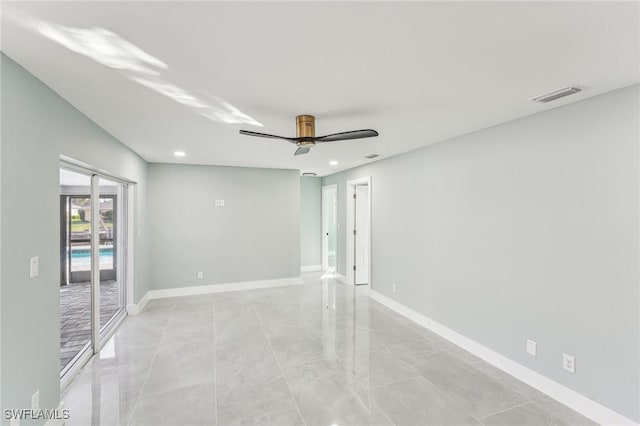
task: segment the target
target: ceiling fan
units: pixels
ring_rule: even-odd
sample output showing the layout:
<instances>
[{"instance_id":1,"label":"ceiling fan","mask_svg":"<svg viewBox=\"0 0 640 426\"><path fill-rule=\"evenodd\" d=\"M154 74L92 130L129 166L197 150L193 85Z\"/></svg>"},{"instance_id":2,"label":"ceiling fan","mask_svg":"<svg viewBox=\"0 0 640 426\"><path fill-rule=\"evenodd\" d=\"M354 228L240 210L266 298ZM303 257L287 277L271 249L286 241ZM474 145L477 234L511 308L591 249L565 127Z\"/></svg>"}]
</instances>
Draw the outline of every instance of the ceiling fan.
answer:
<instances>
[{"instance_id":1,"label":"ceiling fan","mask_svg":"<svg viewBox=\"0 0 640 426\"><path fill-rule=\"evenodd\" d=\"M300 115L296 117L297 137L293 138L274 135L242 130L240 130L240 134L259 137L281 139L294 143L298 147L293 156L309 153L311 147L313 147L318 143L375 137L379 135L377 131L369 129L350 131L321 136L315 136L315 117L311 115Z\"/></svg>"}]
</instances>

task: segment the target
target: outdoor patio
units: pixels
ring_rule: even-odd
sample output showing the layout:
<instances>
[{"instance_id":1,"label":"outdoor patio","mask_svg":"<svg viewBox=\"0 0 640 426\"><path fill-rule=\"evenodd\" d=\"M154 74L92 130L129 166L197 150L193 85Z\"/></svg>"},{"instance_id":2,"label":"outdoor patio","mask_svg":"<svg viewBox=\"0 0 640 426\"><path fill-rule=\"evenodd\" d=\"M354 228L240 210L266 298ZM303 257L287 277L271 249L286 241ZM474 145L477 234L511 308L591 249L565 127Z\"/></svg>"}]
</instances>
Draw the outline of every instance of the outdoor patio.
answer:
<instances>
[{"instance_id":1,"label":"outdoor patio","mask_svg":"<svg viewBox=\"0 0 640 426\"><path fill-rule=\"evenodd\" d=\"M90 282L84 282L60 286L61 336L60 365L62 370L84 346L91 339L91 287ZM105 281L100 284L101 328L113 316L120 306L117 281Z\"/></svg>"}]
</instances>

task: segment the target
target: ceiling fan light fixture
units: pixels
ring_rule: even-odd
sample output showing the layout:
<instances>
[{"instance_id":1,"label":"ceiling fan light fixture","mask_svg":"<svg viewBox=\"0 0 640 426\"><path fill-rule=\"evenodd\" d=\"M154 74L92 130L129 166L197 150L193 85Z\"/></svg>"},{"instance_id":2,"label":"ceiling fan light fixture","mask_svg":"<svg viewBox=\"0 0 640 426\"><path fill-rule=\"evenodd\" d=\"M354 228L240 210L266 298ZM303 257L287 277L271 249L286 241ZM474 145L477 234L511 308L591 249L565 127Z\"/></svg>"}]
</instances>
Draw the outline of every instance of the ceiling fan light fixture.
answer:
<instances>
[{"instance_id":1,"label":"ceiling fan light fixture","mask_svg":"<svg viewBox=\"0 0 640 426\"><path fill-rule=\"evenodd\" d=\"M275 139L281 139L294 144L298 147L293 155L296 156L309 153L311 148L316 146L319 143L323 143L375 137L379 136L378 132L372 129L355 130L330 134L322 136L316 136L315 131L315 117L311 115L300 115L296 117L296 138L243 130L238 131L243 135Z\"/></svg>"},{"instance_id":2,"label":"ceiling fan light fixture","mask_svg":"<svg viewBox=\"0 0 640 426\"><path fill-rule=\"evenodd\" d=\"M313 140L302 140L300 141L299 141L295 144L299 147L312 147L316 145L316 142Z\"/></svg>"}]
</instances>

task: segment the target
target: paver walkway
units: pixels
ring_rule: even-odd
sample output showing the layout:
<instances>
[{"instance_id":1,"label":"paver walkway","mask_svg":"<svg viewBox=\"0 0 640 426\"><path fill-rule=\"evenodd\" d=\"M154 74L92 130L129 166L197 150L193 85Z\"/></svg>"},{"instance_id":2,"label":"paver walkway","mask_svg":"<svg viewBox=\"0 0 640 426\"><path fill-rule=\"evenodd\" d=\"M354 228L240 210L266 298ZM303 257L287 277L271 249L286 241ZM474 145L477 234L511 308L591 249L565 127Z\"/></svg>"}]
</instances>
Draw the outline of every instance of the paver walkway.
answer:
<instances>
[{"instance_id":1,"label":"paver walkway","mask_svg":"<svg viewBox=\"0 0 640 426\"><path fill-rule=\"evenodd\" d=\"M61 348L60 353L61 369L63 369L84 346L91 339L91 287L89 282L67 284L60 287L61 338ZM101 316L101 327L105 324L119 308L118 286L116 281L105 281L100 284Z\"/></svg>"}]
</instances>

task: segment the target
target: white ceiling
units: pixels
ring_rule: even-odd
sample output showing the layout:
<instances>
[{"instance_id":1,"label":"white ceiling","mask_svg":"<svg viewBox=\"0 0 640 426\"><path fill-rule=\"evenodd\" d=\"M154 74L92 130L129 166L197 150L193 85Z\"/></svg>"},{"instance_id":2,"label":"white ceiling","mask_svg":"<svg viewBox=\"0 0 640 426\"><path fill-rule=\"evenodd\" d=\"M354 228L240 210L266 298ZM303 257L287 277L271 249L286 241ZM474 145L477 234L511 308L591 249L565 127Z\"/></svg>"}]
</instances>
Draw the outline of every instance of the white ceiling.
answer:
<instances>
[{"instance_id":1,"label":"white ceiling","mask_svg":"<svg viewBox=\"0 0 640 426\"><path fill-rule=\"evenodd\" d=\"M164 162L286 168L324 175L369 162L363 155L382 154L379 159L639 82L639 2L183 2L3 2L2 50L126 145L151 162ZM241 129L295 137L295 115L315 114L317 135L372 127L380 132L379 138L330 143L314 148L310 154L293 158L294 146L288 142L238 135ZM572 84L588 87L582 93L545 105L526 101L529 97ZM180 160L172 155L176 149L188 154ZM328 165L330 159L340 162L335 168Z\"/></svg>"}]
</instances>

